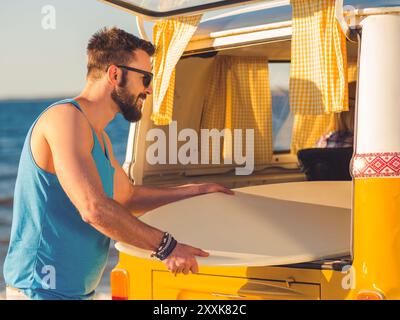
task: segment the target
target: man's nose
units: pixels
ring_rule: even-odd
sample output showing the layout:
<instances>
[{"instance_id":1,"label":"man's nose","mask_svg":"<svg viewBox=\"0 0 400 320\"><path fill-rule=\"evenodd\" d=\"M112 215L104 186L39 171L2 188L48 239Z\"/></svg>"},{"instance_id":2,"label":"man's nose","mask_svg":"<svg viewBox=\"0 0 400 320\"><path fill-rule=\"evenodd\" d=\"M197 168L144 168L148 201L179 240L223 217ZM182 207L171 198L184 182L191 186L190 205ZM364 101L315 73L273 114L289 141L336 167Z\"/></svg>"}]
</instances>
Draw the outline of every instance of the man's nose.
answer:
<instances>
[{"instance_id":1,"label":"man's nose","mask_svg":"<svg viewBox=\"0 0 400 320\"><path fill-rule=\"evenodd\" d=\"M153 88L151 83L148 88L147 86L146 90L145 88L145 92L147 95L151 95L153 91Z\"/></svg>"}]
</instances>

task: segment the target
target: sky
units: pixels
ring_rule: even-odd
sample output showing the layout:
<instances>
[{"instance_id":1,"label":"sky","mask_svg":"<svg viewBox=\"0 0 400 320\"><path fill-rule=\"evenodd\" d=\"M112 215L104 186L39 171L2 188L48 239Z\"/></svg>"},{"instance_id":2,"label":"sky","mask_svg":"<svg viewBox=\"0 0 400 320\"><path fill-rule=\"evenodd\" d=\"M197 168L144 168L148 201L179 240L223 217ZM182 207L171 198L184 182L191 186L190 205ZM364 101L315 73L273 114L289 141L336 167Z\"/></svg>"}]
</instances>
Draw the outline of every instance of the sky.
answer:
<instances>
[{"instance_id":1,"label":"sky","mask_svg":"<svg viewBox=\"0 0 400 320\"><path fill-rule=\"evenodd\" d=\"M0 69L2 74L0 78L0 99L58 97L75 95L82 89L85 83L86 67L86 45L91 35L104 26L116 26L134 34L138 35L135 17L128 13L95 0L1 0L0 9ZM42 23L47 28L51 22L48 18L50 11L46 11L47 6L53 6L55 14L55 29L44 29ZM44 7L45 12L41 13Z\"/></svg>"},{"instance_id":2,"label":"sky","mask_svg":"<svg viewBox=\"0 0 400 320\"><path fill-rule=\"evenodd\" d=\"M110 26L116 26L136 35L139 36L134 15L96 0L0 0L0 100L11 99L25 99L69 97L78 94L85 85L86 67L86 47L90 36L103 27ZM203 18L208 18L216 14L221 14L229 11L225 9L217 12L205 14ZM151 37L152 23L145 23L146 30ZM54 17L55 25L51 25L52 20L48 18ZM53 10L48 12L49 7Z\"/></svg>"}]
</instances>

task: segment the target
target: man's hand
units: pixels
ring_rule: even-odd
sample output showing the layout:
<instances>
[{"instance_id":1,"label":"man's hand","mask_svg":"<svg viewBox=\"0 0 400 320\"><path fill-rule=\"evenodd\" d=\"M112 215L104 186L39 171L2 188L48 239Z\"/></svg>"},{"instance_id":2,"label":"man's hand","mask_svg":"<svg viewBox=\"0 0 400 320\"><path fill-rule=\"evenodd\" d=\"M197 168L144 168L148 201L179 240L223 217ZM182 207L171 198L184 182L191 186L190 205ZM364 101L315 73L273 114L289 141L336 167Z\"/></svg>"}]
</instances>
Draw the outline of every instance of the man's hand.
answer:
<instances>
[{"instance_id":1,"label":"man's hand","mask_svg":"<svg viewBox=\"0 0 400 320\"><path fill-rule=\"evenodd\" d=\"M187 275L190 271L193 273L198 273L198 265L195 256L208 257L210 254L198 248L193 247L188 245L178 243L175 248L172 252L163 262L172 273L177 274L182 273Z\"/></svg>"},{"instance_id":2,"label":"man's hand","mask_svg":"<svg viewBox=\"0 0 400 320\"><path fill-rule=\"evenodd\" d=\"M200 184L194 184L194 186L197 186L198 190L198 194L204 194L209 193L220 192L231 195L234 195L234 192L230 189L222 185L215 183L202 183Z\"/></svg>"}]
</instances>

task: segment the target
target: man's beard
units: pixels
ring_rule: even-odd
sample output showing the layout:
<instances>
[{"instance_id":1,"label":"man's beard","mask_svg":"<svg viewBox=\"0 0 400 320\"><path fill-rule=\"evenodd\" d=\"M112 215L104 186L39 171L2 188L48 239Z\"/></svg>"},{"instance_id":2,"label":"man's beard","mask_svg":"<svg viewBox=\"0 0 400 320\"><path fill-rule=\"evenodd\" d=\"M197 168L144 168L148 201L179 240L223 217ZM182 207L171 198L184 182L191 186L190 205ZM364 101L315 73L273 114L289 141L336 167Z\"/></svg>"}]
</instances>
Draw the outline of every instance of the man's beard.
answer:
<instances>
[{"instance_id":1,"label":"man's beard","mask_svg":"<svg viewBox=\"0 0 400 320\"><path fill-rule=\"evenodd\" d=\"M136 97L131 94L126 90L125 85L124 76L122 80L119 84L119 86L112 91L111 96L113 100L118 106L123 116L127 121L132 122L136 122L140 120L142 116L141 108L137 105L140 98L143 104L147 94L141 93Z\"/></svg>"}]
</instances>

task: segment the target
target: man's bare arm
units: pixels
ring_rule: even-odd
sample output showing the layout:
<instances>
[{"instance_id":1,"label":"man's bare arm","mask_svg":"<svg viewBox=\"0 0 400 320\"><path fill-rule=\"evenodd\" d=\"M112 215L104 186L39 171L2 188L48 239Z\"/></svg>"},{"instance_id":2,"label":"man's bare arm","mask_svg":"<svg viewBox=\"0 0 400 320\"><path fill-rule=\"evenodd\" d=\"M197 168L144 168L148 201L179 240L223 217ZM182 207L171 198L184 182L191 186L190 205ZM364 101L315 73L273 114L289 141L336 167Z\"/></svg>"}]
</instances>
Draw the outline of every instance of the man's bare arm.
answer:
<instances>
[{"instance_id":1,"label":"man's bare arm","mask_svg":"<svg viewBox=\"0 0 400 320\"><path fill-rule=\"evenodd\" d=\"M112 147L109 137L105 134L107 144L110 155L110 159L115 170L115 176L114 199L120 203L136 216L139 216L149 211L166 204L202 194L214 192L221 192L232 195L234 192L227 188L221 185L213 183L191 184L173 187L159 187L135 186L131 184L127 175L123 170L113 154Z\"/></svg>"},{"instance_id":2,"label":"man's bare arm","mask_svg":"<svg viewBox=\"0 0 400 320\"><path fill-rule=\"evenodd\" d=\"M232 191L218 184L205 183L203 184L191 184L174 187L160 187L134 186L130 197L126 207L135 212L137 212L142 214L146 212L169 203L192 197L197 195L214 192L221 192L229 194L233 194Z\"/></svg>"}]
</instances>

